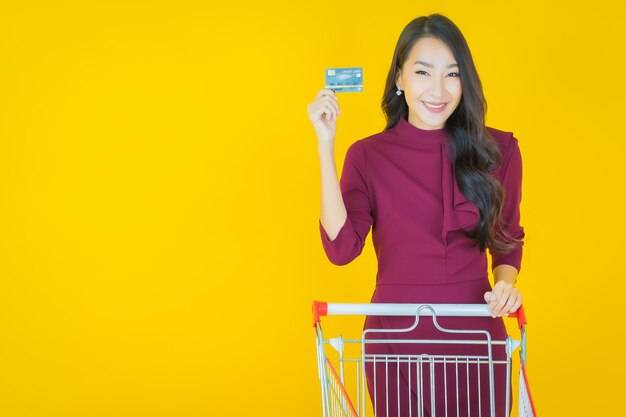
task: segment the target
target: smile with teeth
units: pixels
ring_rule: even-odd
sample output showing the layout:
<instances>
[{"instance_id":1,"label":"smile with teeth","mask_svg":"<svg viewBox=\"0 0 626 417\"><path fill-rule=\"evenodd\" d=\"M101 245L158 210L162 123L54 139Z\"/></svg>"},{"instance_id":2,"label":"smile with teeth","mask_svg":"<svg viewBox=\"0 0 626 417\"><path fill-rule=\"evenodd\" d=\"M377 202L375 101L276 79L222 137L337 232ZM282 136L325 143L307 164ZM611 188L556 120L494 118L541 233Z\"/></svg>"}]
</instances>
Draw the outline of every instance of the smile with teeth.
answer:
<instances>
[{"instance_id":1,"label":"smile with teeth","mask_svg":"<svg viewBox=\"0 0 626 417\"><path fill-rule=\"evenodd\" d=\"M438 105L434 105L424 101L423 102L427 107L435 109L440 109L445 106L446 103L442 103Z\"/></svg>"}]
</instances>

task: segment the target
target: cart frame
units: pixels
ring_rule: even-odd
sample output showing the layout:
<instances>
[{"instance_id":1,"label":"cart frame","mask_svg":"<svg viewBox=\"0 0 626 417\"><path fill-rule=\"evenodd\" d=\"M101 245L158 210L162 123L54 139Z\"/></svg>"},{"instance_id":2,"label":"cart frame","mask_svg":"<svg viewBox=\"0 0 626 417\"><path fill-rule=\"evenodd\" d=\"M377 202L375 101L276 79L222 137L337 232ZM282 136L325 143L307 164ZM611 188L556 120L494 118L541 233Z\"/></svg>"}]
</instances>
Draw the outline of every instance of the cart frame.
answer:
<instances>
[{"instance_id":1,"label":"cart frame","mask_svg":"<svg viewBox=\"0 0 626 417\"><path fill-rule=\"evenodd\" d=\"M398 366L398 376L401 364L407 364L407 370L414 363L418 372L425 365L430 371L430 380L425 382L430 384L431 404L434 404L434 367L457 363L457 376L459 363L467 368L468 413L469 411L469 367L475 363L480 382L481 365L487 367L489 386L489 417L496 417L494 390L494 366L506 366L505 410L509 410L511 402L510 393L511 359L514 351L519 349L520 361L520 391L518 399L518 412L520 417L536 417L534 406L528 385L526 370L526 316L522 306L508 316L517 318L521 339L516 340L508 336L506 340L493 340L488 331L451 329L444 328L437 321L437 317L492 317L487 304L395 304L391 303L371 304L354 304L330 303L313 301L313 323L315 328L319 379L321 388L323 417L366 417L366 400L365 363L373 363L375 373L376 364L383 360L386 365L390 361ZM365 329L360 340L344 340L341 335L334 338L324 339L320 317L328 315L348 315L397 316L415 317L414 325L403 329ZM475 356L451 357L432 355L395 355L389 357L373 354L366 354L365 345L373 343L483 344L487 352L485 356ZM452 333L460 336L472 334L482 336L485 340L444 339L436 340L396 339L377 339L365 336L375 337L376 333L401 333L411 331L419 325L420 317L431 316L434 325L441 333ZM355 364L356 374L354 394L351 398L346 387L345 364ZM507 357L506 361L494 360L491 348L496 345L504 345ZM360 345L360 357L345 355L345 345ZM332 348L338 356L335 366L325 352ZM445 415L459 415L458 402L456 412L448 412L447 389L446 385ZM376 411L377 395L374 393L373 404ZM458 401L459 383L457 378L456 394ZM418 406L418 417L423 416ZM400 403L400 394L398 389L398 406ZM388 390L386 396L388 408Z\"/></svg>"}]
</instances>

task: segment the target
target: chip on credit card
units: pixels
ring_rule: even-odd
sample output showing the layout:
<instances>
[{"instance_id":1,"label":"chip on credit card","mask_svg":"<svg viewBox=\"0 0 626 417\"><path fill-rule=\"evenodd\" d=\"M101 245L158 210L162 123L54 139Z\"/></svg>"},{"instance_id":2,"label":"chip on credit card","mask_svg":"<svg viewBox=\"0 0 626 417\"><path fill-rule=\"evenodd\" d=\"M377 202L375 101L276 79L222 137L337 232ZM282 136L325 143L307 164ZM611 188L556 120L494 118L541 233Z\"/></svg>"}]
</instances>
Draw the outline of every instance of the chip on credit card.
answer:
<instances>
[{"instance_id":1,"label":"chip on credit card","mask_svg":"<svg viewBox=\"0 0 626 417\"><path fill-rule=\"evenodd\" d=\"M363 92L363 72L362 67L352 67L350 68L327 68L325 71L325 87L333 90L336 92Z\"/></svg>"}]
</instances>

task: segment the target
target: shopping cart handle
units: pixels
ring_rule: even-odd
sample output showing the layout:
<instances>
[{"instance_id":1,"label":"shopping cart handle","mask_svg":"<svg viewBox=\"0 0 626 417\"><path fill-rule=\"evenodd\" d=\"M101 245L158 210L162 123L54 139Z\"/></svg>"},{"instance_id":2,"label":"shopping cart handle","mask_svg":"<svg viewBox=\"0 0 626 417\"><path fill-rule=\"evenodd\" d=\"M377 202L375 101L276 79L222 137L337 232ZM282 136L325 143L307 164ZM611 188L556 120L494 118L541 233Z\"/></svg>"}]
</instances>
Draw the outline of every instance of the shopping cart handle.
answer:
<instances>
[{"instance_id":1,"label":"shopping cart handle","mask_svg":"<svg viewBox=\"0 0 626 417\"><path fill-rule=\"evenodd\" d=\"M360 304L344 304L313 301L313 326L319 323L321 316L332 315L363 315L386 316L414 316L423 304L402 304L382 303ZM445 316L491 316L487 304L433 304L427 305L429 308L422 308L420 315L430 315L434 311L436 315ZM523 307L521 305L517 311L508 315L510 317L517 318L518 324L520 328L527 323Z\"/></svg>"},{"instance_id":2,"label":"shopping cart handle","mask_svg":"<svg viewBox=\"0 0 626 417\"><path fill-rule=\"evenodd\" d=\"M524 310L523 305L519 305L521 306L514 312L508 314L508 317L517 318L519 329L523 328L521 327L527 324L527 321Z\"/></svg>"},{"instance_id":3,"label":"shopping cart handle","mask_svg":"<svg viewBox=\"0 0 626 417\"><path fill-rule=\"evenodd\" d=\"M328 303L326 302L313 301L313 326L315 327L320 321L320 317L322 316L326 316L328 313Z\"/></svg>"}]
</instances>

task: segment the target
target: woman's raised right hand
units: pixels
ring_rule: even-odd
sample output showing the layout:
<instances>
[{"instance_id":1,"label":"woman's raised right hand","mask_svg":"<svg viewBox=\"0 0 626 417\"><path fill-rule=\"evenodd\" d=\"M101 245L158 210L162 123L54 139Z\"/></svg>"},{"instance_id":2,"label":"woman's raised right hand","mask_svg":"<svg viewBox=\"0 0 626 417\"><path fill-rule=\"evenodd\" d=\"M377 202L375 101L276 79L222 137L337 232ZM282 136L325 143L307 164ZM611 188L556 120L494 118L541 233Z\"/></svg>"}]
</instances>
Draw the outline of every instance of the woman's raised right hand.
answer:
<instances>
[{"instance_id":1,"label":"woman's raised right hand","mask_svg":"<svg viewBox=\"0 0 626 417\"><path fill-rule=\"evenodd\" d=\"M336 132L336 121L340 112L336 94L332 89L323 88L318 93L314 101L307 106L308 116L312 123L319 142L329 142L334 140Z\"/></svg>"}]
</instances>

